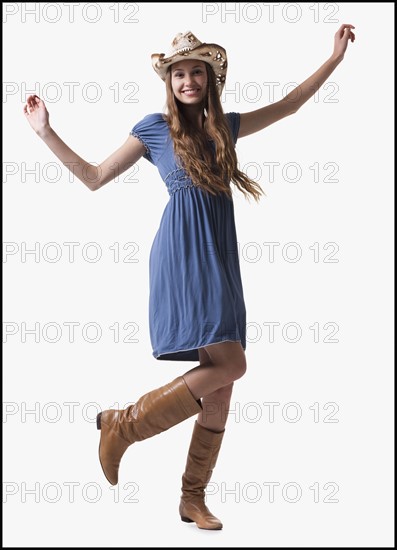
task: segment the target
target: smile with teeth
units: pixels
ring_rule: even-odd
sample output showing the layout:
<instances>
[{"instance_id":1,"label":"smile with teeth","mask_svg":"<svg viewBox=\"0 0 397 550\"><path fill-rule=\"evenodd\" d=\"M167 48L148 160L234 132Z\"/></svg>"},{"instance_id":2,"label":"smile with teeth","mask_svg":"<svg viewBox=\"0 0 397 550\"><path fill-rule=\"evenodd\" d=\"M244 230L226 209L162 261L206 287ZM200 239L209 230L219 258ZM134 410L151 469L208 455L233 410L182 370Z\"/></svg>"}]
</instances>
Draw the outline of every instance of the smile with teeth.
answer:
<instances>
[{"instance_id":1,"label":"smile with teeth","mask_svg":"<svg viewBox=\"0 0 397 550\"><path fill-rule=\"evenodd\" d=\"M185 90L181 92L184 93L189 94L193 93L196 93L200 90L198 89L188 89L190 90Z\"/></svg>"}]
</instances>

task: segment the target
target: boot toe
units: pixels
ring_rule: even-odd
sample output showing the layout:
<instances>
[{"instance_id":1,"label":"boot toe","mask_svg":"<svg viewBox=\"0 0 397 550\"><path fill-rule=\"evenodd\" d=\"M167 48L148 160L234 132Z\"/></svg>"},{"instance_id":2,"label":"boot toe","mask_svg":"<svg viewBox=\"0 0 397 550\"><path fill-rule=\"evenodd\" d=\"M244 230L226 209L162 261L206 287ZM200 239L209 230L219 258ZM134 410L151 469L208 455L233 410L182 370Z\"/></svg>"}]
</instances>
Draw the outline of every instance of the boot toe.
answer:
<instances>
[{"instance_id":1,"label":"boot toe","mask_svg":"<svg viewBox=\"0 0 397 550\"><path fill-rule=\"evenodd\" d=\"M104 474L106 478L111 485L117 485L120 461L130 443L125 440L117 431L117 411L103 411L100 426L101 434L99 446L99 459Z\"/></svg>"},{"instance_id":2,"label":"boot toe","mask_svg":"<svg viewBox=\"0 0 397 550\"><path fill-rule=\"evenodd\" d=\"M182 521L187 522L195 522L198 528L210 530L219 530L223 528L222 522L218 518L213 515L204 503L200 497L196 501L184 502L182 499L179 509Z\"/></svg>"}]
</instances>

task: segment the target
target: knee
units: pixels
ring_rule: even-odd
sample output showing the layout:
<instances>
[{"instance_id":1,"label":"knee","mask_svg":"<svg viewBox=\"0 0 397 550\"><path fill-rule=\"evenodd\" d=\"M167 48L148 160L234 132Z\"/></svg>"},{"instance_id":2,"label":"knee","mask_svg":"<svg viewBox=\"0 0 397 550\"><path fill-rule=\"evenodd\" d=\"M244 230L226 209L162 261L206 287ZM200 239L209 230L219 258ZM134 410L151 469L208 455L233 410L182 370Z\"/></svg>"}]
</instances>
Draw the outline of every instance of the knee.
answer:
<instances>
[{"instance_id":1,"label":"knee","mask_svg":"<svg viewBox=\"0 0 397 550\"><path fill-rule=\"evenodd\" d=\"M234 381L239 379L246 373L247 367L245 358L242 358L235 362L234 362L230 365L230 369L231 381Z\"/></svg>"},{"instance_id":2,"label":"knee","mask_svg":"<svg viewBox=\"0 0 397 550\"><path fill-rule=\"evenodd\" d=\"M231 362L224 366L223 371L225 380L225 384L230 384L239 379L245 374L246 370L246 363L244 359L242 360L238 360Z\"/></svg>"},{"instance_id":3,"label":"knee","mask_svg":"<svg viewBox=\"0 0 397 550\"><path fill-rule=\"evenodd\" d=\"M206 349L212 363L217 369L223 381L223 386L232 383L242 377L245 373L247 368L246 361L246 357L243 349L240 343L230 342L223 343L214 345L214 348L210 347Z\"/></svg>"}]
</instances>

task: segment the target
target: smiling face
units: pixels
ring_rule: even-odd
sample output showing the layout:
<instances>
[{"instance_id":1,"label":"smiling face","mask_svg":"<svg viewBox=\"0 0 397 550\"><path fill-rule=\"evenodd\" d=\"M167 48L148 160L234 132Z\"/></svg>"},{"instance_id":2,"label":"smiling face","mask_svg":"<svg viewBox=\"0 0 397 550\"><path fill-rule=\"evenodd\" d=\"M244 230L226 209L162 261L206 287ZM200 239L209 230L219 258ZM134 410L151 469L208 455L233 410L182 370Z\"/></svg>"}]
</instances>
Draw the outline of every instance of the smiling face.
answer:
<instances>
[{"instance_id":1,"label":"smiling face","mask_svg":"<svg viewBox=\"0 0 397 550\"><path fill-rule=\"evenodd\" d=\"M176 98L182 103L186 105L195 105L201 103L205 98L207 94L207 72L204 62L196 60L184 60L186 61L177 62L171 66L171 81L172 89Z\"/></svg>"}]
</instances>

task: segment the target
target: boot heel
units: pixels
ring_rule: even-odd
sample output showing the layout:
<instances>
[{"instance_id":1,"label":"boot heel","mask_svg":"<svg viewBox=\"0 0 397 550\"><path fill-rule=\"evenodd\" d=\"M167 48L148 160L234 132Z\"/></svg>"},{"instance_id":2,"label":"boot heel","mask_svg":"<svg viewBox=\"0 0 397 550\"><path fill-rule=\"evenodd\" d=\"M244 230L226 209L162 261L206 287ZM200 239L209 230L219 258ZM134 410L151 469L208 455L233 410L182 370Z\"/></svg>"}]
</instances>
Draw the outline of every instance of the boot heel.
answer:
<instances>
[{"instance_id":1,"label":"boot heel","mask_svg":"<svg viewBox=\"0 0 397 550\"><path fill-rule=\"evenodd\" d=\"M194 521L192 520L191 519L184 516L181 516L181 520L184 522L191 523Z\"/></svg>"},{"instance_id":2,"label":"boot heel","mask_svg":"<svg viewBox=\"0 0 397 550\"><path fill-rule=\"evenodd\" d=\"M96 418L96 423L98 431L99 430L101 430L101 417L102 413L99 413Z\"/></svg>"}]
</instances>

